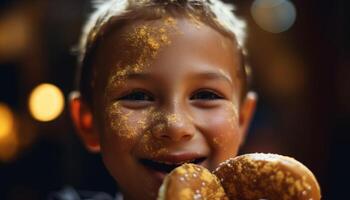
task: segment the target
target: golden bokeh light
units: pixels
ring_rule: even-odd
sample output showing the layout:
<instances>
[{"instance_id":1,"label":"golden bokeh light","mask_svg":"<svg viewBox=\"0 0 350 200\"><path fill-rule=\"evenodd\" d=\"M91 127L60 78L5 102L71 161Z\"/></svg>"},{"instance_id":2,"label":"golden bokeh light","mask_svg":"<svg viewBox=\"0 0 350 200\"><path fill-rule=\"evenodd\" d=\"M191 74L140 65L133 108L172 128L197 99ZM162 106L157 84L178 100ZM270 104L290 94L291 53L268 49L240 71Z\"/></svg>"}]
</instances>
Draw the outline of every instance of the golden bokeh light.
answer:
<instances>
[{"instance_id":1,"label":"golden bokeh light","mask_svg":"<svg viewBox=\"0 0 350 200\"><path fill-rule=\"evenodd\" d=\"M0 161L6 162L12 160L15 156L18 150L19 142L18 143L18 138L16 132L15 121L15 117L11 110L6 104L2 103L0 103Z\"/></svg>"},{"instance_id":2,"label":"golden bokeh light","mask_svg":"<svg viewBox=\"0 0 350 200\"><path fill-rule=\"evenodd\" d=\"M12 130L9 134L4 137L0 139L0 161L5 162L11 161L11 160L15 159L17 152L18 154L19 148L19 142L16 130Z\"/></svg>"},{"instance_id":3,"label":"golden bokeh light","mask_svg":"<svg viewBox=\"0 0 350 200\"><path fill-rule=\"evenodd\" d=\"M29 98L29 109L31 114L36 120L45 122L47 121L51 121L55 119L62 113L64 106L64 98L63 94L59 88L51 84L49 84L45 83L38 86L33 90Z\"/></svg>"},{"instance_id":4,"label":"golden bokeh light","mask_svg":"<svg viewBox=\"0 0 350 200\"><path fill-rule=\"evenodd\" d=\"M6 105L2 103L0 103L0 140L3 138L7 137L12 131L14 126L14 117L9 107Z\"/></svg>"}]
</instances>

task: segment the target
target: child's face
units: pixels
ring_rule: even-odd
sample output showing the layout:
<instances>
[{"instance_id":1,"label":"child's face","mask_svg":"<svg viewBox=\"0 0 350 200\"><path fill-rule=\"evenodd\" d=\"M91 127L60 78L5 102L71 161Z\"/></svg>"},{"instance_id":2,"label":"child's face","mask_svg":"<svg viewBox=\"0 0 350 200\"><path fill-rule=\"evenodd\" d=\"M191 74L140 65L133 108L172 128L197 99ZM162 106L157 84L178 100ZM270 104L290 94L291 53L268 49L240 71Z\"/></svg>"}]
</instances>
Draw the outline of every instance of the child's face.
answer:
<instances>
[{"instance_id":1,"label":"child's face","mask_svg":"<svg viewBox=\"0 0 350 200\"><path fill-rule=\"evenodd\" d=\"M94 122L96 131L99 135L99 141L104 162L107 168L119 185L126 199L154 199L164 176L174 167L185 162L192 162L202 165L211 170L217 167L219 163L230 157L235 156L243 139L243 133L239 119L239 90L236 70L240 62L236 45L231 38L226 37L211 27L193 19L175 18L166 18L152 21L137 21L117 32L113 32L108 35L97 50L94 67L98 68L95 79L94 104Z\"/></svg>"}]
</instances>

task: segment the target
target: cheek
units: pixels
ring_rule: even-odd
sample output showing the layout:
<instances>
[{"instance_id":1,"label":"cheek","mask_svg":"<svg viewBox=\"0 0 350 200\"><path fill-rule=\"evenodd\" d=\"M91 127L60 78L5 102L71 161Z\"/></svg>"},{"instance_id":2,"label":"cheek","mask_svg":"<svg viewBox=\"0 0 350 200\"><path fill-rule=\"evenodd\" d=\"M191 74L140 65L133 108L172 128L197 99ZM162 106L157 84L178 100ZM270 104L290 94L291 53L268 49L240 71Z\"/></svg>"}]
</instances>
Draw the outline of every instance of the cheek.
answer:
<instances>
[{"instance_id":1,"label":"cheek","mask_svg":"<svg viewBox=\"0 0 350 200\"><path fill-rule=\"evenodd\" d=\"M118 101L108 106L105 112L105 119L104 124L105 130L103 140L103 145L108 145L114 148L119 148L124 150L128 150L132 149L139 139L143 132L145 132L146 126L146 117L142 112L129 110L122 107Z\"/></svg>"},{"instance_id":2,"label":"cheek","mask_svg":"<svg viewBox=\"0 0 350 200\"><path fill-rule=\"evenodd\" d=\"M239 121L237 109L235 109L239 107L235 104L229 103L218 109L213 110L208 113L200 115L201 117L202 131L211 147L214 155L215 162L220 162L228 158L236 155L240 144L242 139L239 127Z\"/></svg>"},{"instance_id":3,"label":"cheek","mask_svg":"<svg viewBox=\"0 0 350 200\"><path fill-rule=\"evenodd\" d=\"M136 130L134 126L132 126L133 116L134 115L133 111L127 111L123 109L121 105L117 102L110 105L106 111L106 115L105 126L106 127L108 131L107 132L108 136L113 135L121 139L128 140L135 138L137 134Z\"/></svg>"},{"instance_id":4,"label":"cheek","mask_svg":"<svg viewBox=\"0 0 350 200\"><path fill-rule=\"evenodd\" d=\"M107 107L105 114L105 119L104 123L106 132L105 130L103 141L104 145L108 145L112 148L117 148L122 149L128 151L133 151L138 149L142 146L149 147L149 149L155 148L159 149L158 145L152 141L151 132L154 131L153 128L160 128L166 126L166 120L163 119L164 117L162 113L156 112L154 108L150 108L145 110L130 110L124 107L118 102L116 102Z\"/></svg>"},{"instance_id":5,"label":"cheek","mask_svg":"<svg viewBox=\"0 0 350 200\"><path fill-rule=\"evenodd\" d=\"M102 154L103 160L108 170L118 182L125 183L129 183L129 180L125 179L125 174L133 173L137 168L137 166L132 156L131 157L132 153L139 143L145 130L146 122L145 120L147 116L142 112L129 110L123 107L120 103L116 102L106 107L104 114L104 130L101 138L101 142Z\"/></svg>"}]
</instances>

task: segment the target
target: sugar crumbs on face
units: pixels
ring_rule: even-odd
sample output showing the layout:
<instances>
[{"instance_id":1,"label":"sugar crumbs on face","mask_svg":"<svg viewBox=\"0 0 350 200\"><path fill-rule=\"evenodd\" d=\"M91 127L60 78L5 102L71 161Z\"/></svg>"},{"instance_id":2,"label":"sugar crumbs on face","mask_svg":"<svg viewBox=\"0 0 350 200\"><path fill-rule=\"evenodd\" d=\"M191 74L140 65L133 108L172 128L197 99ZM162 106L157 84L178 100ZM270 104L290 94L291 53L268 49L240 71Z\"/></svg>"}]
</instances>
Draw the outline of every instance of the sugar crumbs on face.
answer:
<instances>
[{"instance_id":1,"label":"sugar crumbs on face","mask_svg":"<svg viewBox=\"0 0 350 200\"><path fill-rule=\"evenodd\" d=\"M151 60L156 58L161 48L171 44L170 33L176 33L177 20L171 17L166 17L161 21L160 25L152 25L144 24L134 27L133 30L125 35L126 40L130 45L132 51L136 49L137 53L137 57L133 63L123 66L117 66L111 74L112 74L108 79L106 91L109 91L117 85L124 84L128 76L133 73L140 73L147 69L150 65ZM107 108L108 117L110 118L111 128L119 133L122 137L127 138L134 136L137 128L147 129L147 122L144 118L137 122L138 127L130 127L126 125L131 112L126 113L122 113L121 106L117 101ZM150 117L154 120L164 121L164 120L159 119L164 118L162 113L150 109L148 112ZM177 118L174 116L166 116L169 117L165 121L171 121ZM123 61L119 62L123 64ZM163 125L159 125L160 128ZM106 96L107 92L105 92Z\"/></svg>"},{"instance_id":2,"label":"sugar crumbs on face","mask_svg":"<svg viewBox=\"0 0 350 200\"><path fill-rule=\"evenodd\" d=\"M107 109L108 117L110 122L110 126L113 131L118 133L122 138L130 139L136 135L136 131L135 127L132 127L128 126L129 117L133 114L133 111L123 112L122 109L122 105L118 102L114 102L114 103L110 105Z\"/></svg>"},{"instance_id":3,"label":"sugar crumbs on face","mask_svg":"<svg viewBox=\"0 0 350 200\"><path fill-rule=\"evenodd\" d=\"M159 132L166 131L166 129L171 123L175 123L179 121L179 116L176 114L167 114L163 112L156 110L153 106L143 111L139 117L141 118L136 121L136 126L129 126L129 122L132 114L133 116L133 111L123 109L123 108L120 102L113 102L107 109L108 117L111 124L110 126L115 133L119 136L123 138L130 139L137 136L137 130L142 129L141 133L142 132L146 132L144 133L159 131Z\"/></svg>"},{"instance_id":4,"label":"sugar crumbs on face","mask_svg":"<svg viewBox=\"0 0 350 200\"><path fill-rule=\"evenodd\" d=\"M126 40L130 45L131 51L137 51L137 56L132 64L116 66L114 71L109 79L108 83L108 87L116 85L125 83L127 76L132 73L138 73L142 72L148 68L152 59L155 59L162 48L171 44L170 35L171 34L177 33L177 22L175 18L171 17L166 17L162 20L160 25L144 24L134 27L132 31L125 34L124 36Z\"/></svg>"}]
</instances>

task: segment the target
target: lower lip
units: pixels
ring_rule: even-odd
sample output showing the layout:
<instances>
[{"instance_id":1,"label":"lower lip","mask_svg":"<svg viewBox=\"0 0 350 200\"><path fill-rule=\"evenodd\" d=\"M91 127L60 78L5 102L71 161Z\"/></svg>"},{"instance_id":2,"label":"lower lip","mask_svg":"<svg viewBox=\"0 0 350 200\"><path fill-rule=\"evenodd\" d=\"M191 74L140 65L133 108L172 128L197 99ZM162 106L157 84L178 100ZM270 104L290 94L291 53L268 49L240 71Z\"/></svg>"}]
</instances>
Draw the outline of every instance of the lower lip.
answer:
<instances>
[{"instance_id":1,"label":"lower lip","mask_svg":"<svg viewBox=\"0 0 350 200\"><path fill-rule=\"evenodd\" d=\"M155 179L161 183L162 183L165 177L168 173L154 170L155 169L150 168L146 166L145 167Z\"/></svg>"}]
</instances>

